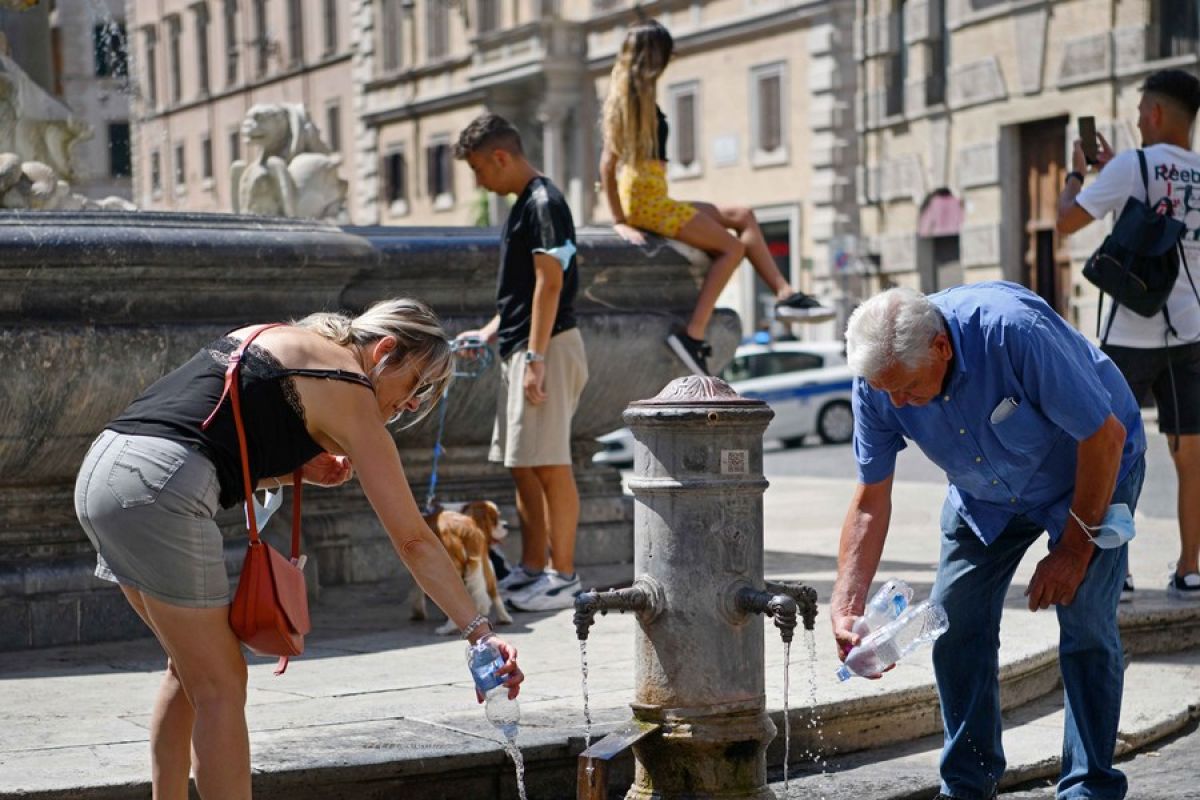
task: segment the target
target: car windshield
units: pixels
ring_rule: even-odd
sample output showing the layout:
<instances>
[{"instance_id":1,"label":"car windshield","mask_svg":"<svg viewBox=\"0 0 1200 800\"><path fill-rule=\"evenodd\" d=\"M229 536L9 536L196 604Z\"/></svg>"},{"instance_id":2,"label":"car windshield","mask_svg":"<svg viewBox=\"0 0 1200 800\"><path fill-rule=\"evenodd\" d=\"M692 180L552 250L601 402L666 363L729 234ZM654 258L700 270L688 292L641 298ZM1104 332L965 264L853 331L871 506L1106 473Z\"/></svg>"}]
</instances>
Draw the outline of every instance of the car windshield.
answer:
<instances>
[{"instance_id":1,"label":"car windshield","mask_svg":"<svg viewBox=\"0 0 1200 800\"><path fill-rule=\"evenodd\" d=\"M788 352L772 351L738 356L723 371L722 378L728 382L733 382L819 368L824 366L824 358L818 354L792 351Z\"/></svg>"}]
</instances>

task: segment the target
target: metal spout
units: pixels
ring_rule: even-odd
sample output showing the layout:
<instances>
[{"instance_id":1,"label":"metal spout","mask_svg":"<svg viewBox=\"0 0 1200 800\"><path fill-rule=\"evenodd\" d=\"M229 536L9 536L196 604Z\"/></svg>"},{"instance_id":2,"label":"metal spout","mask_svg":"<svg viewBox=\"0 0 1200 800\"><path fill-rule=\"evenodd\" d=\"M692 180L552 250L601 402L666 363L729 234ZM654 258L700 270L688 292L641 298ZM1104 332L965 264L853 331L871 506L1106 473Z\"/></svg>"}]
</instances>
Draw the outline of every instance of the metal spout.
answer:
<instances>
[{"instance_id":1,"label":"metal spout","mask_svg":"<svg viewBox=\"0 0 1200 800\"><path fill-rule=\"evenodd\" d=\"M750 587L742 587L736 594L736 604L741 611L751 613L764 613L773 618L775 625L779 630L783 642L790 643L797 623L798 605L795 599L786 593L773 594Z\"/></svg>"},{"instance_id":2,"label":"metal spout","mask_svg":"<svg viewBox=\"0 0 1200 800\"><path fill-rule=\"evenodd\" d=\"M765 581L765 587L767 591L776 594L786 594L796 601L798 612L803 621L804 628L810 631L814 630L817 613L817 594L815 589L805 585L787 582Z\"/></svg>"},{"instance_id":3,"label":"metal spout","mask_svg":"<svg viewBox=\"0 0 1200 800\"><path fill-rule=\"evenodd\" d=\"M604 591L592 590L580 593L575 600L574 623L579 641L586 641L597 612L604 614L611 610L623 613L627 611L637 612L643 624L651 622L661 612L663 604L663 596L661 588L656 581L648 576L641 576L629 587Z\"/></svg>"}]
</instances>

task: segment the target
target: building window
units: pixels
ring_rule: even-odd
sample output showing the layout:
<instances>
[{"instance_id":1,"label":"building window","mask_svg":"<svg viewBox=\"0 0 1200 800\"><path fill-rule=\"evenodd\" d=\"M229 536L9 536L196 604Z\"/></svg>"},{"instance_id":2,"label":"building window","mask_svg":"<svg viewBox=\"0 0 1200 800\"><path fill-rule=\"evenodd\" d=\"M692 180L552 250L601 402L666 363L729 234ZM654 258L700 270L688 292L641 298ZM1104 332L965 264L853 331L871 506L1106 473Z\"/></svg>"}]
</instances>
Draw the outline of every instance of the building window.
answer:
<instances>
[{"instance_id":1,"label":"building window","mask_svg":"<svg viewBox=\"0 0 1200 800\"><path fill-rule=\"evenodd\" d=\"M151 187L152 193L157 194L162 190L162 173L161 156L160 151L156 149L151 152L150 163L150 171Z\"/></svg>"},{"instance_id":2,"label":"building window","mask_svg":"<svg viewBox=\"0 0 1200 800\"><path fill-rule=\"evenodd\" d=\"M329 103L326 109L326 134L329 147L332 152L341 152L341 129L340 104L336 103Z\"/></svg>"},{"instance_id":3,"label":"building window","mask_svg":"<svg viewBox=\"0 0 1200 800\"><path fill-rule=\"evenodd\" d=\"M288 43L288 50L289 62L291 66L298 66L304 62L304 41L302 0L288 0L287 9Z\"/></svg>"},{"instance_id":4,"label":"building window","mask_svg":"<svg viewBox=\"0 0 1200 800\"><path fill-rule=\"evenodd\" d=\"M241 135L240 128L235 128L229 132L229 141L230 163L240 160L241 156Z\"/></svg>"},{"instance_id":5,"label":"building window","mask_svg":"<svg viewBox=\"0 0 1200 800\"><path fill-rule=\"evenodd\" d=\"M168 48L170 91L170 103L175 104L180 103L182 96L181 40L181 22L178 15L171 15L166 20L168 35Z\"/></svg>"},{"instance_id":6,"label":"building window","mask_svg":"<svg viewBox=\"0 0 1200 800\"><path fill-rule=\"evenodd\" d=\"M558 0L539 0L538 4L539 8L540 16L545 17L554 17L559 15L560 11Z\"/></svg>"},{"instance_id":7,"label":"building window","mask_svg":"<svg viewBox=\"0 0 1200 800\"><path fill-rule=\"evenodd\" d=\"M202 3L194 5L195 18L196 48L198 91L201 96L207 96L210 90L209 47L209 16L207 4Z\"/></svg>"},{"instance_id":8,"label":"building window","mask_svg":"<svg viewBox=\"0 0 1200 800\"><path fill-rule=\"evenodd\" d=\"M950 35L945 26L946 0L929 0L932 6L931 13L937 21L938 27L929 43L930 53L930 73L926 80L926 106L933 106L945 103L949 59Z\"/></svg>"},{"instance_id":9,"label":"building window","mask_svg":"<svg viewBox=\"0 0 1200 800\"><path fill-rule=\"evenodd\" d=\"M698 150L698 110L697 106L698 90L698 83L694 81L669 87L669 117L670 131L668 159L669 172L674 177L683 177L700 174L701 168Z\"/></svg>"},{"instance_id":10,"label":"building window","mask_svg":"<svg viewBox=\"0 0 1200 800\"><path fill-rule=\"evenodd\" d=\"M95 75L99 77L114 77L121 78L127 76L128 64L125 27L123 23L111 22L94 26L94 59Z\"/></svg>"},{"instance_id":11,"label":"building window","mask_svg":"<svg viewBox=\"0 0 1200 800\"><path fill-rule=\"evenodd\" d=\"M403 0L382 0L381 48L382 52L382 67L385 72L391 72L399 69L402 65L402 23L403 15L402 6Z\"/></svg>"},{"instance_id":12,"label":"building window","mask_svg":"<svg viewBox=\"0 0 1200 800\"><path fill-rule=\"evenodd\" d=\"M1151 10L1150 59L1160 59L1186 55L1194 55L1200 46L1200 5L1194 0L1153 0Z\"/></svg>"},{"instance_id":13,"label":"building window","mask_svg":"<svg viewBox=\"0 0 1200 800\"><path fill-rule=\"evenodd\" d=\"M201 155L202 177L206 180L211 180L213 177L213 150L211 137L206 136L201 139Z\"/></svg>"},{"instance_id":14,"label":"building window","mask_svg":"<svg viewBox=\"0 0 1200 800\"><path fill-rule=\"evenodd\" d=\"M261 78L267 74L269 64L270 44L268 38L266 0L254 0L254 38L256 75Z\"/></svg>"},{"instance_id":15,"label":"building window","mask_svg":"<svg viewBox=\"0 0 1200 800\"><path fill-rule=\"evenodd\" d=\"M110 167L109 171L110 177L130 177L132 173L131 166L131 150L130 127L128 122L108 123L108 143Z\"/></svg>"},{"instance_id":16,"label":"building window","mask_svg":"<svg viewBox=\"0 0 1200 800\"><path fill-rule=\"evenodd\" d=\"M391 213L401 215L408 213L407 165L404 150L396 150L388 154L385 158L384 168L385 180L385 191Z\"/></svg>"},{"instance_id":17,"label":"building window","mask_svg":"<svg viewBox=\"0 0 1200 800\"><path fill-rule=\"evenodd\" d=\"M337 0L324 0L323 5L324 15L324 48L325 54L329 55L335 53L338 48L338 31Z\"/></svg>"},{"instance_id":18,"label":"building window","mask_svg":"<svg viewBox=\"0 0 1200 800\"><path fill-rule=\"evenodd\" d=\"M756 166L765 166L786 163L788 157L786 120L783 113L786 87L786 64L781 62L754 68L752 72L751 103L752 142L751 163Z\"/></svg>"},{"instance_id":19,"label":"building window","mask_svg":"<svg viewBox=\"0 0 1200 800\"><path fill-rule=\"evenodd\" d=\"M885 99L885 116L889 117L904 114L904 96L908 73L907 47L905 43L905 0L897 0L893 13L897 33L894 43L894 52L885 63L886 94Z\"/></svg>"},{"instance_id":20,"label":"building window","mask_svg":"<svg viewBox=\"0 0 1200 800\"><path fill-rule=\"evenodd\" d=\"M157 32L151 27L143 28L145 40L146 102L151 109L156 108L158 103L157 47Z\"/></svg>"},{"instance_id":21,"label":"building window","mask_svg":"<svg viewBox=\"0 0 1200 800\"><path fill-rule=\"evenodd\" d=\"M446 56L448 49L448 5L446 0L426 0L426 58L432 61Z\"/></svg>"},{"instance_id":22,"label":"building window","mask_svg":"<svg viewBox=\"0 0 1200 800\"><path fill-rule=\"evenodd\" d=\"M237 28L238 5L236 0L224 0L223 12L224 24L225 68L225 82L228 87L237 84L238 76L239 50Z\"/></svg>"},{"instance_id":23,"label":"building window","mask_svg":"<svg viewBox=\"0 0 1200 800\"><path fill-rule=\"evenodd\" d=\"M181 189L185 186L186 182L185 147L181 141L174 146L174 182L177 190Z\"/></svg>"},{"instance_id":24,"label":"building window","mask_svg":"<svg viewBox=\"0 0 1200 800\"><path fill-rule=\"evenodd\" d=\"M482 35L498 29L499 25L499 0L477 0L476 5L477 33Z\"/></svg>"},{"instance_id":25,"label":"building window","mask_svg":"<svg viewBox=\"0 0 1200 800\"><path fill-rule=\"evenodd\" d=\"M440 138L431 142L426 149L427 189L428 196L432 199L435 211L452 207L454 203L453 184L453 160L448 138Z\"/></svg>"}]
</instances>

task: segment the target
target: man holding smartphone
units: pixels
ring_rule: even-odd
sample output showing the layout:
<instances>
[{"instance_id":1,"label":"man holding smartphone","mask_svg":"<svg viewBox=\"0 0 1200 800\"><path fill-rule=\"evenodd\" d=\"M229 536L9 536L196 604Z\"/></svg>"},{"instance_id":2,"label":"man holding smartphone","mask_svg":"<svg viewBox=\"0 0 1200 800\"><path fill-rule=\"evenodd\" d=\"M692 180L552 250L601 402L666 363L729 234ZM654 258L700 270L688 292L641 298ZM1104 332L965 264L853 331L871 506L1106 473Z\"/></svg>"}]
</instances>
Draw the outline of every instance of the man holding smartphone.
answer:
<instances>
[{"instance_id":1,"label":"man holding smartphone","mask_svg":"<svg viewBox=\"0 0 1200 800\"><path fill-rule=\"evenodd\" d=\"M1191 274L1183 263L1163 315L1143 317L1113 302L1110 312L1111 327L1101 349L1117 364L1140 404L1152 393L1158 408L1160 432L1167 435L1178 478L1178 512L1181 545L1180 556L1168 584L1168 594L1175 598L1200 601L1200 300L1191 281L1200 279L1200 155L1191 149L1193 127L1200 104L1200 80L1183 70L1169 69L1152 73L1143 84L1137 123L1148 168L1148 198L1143 183L1137 152L1132 149L1115 156L1107 141L1097 133L1095 143L1082 142L1090 127L1081 117L1081 139L1074 143L1072 165L1058 204L1057 230L1069 235L1111 212L1118 215L1131 196L1154 206L1164 199L1171 204L1173 215L1187 226L1182 248ZM1093 159L1087 158L1094 149L1095 180L1084 189L1085 176ZM1128 582L1122 601L1133 589Z\"/></svg>"}]
</instances>

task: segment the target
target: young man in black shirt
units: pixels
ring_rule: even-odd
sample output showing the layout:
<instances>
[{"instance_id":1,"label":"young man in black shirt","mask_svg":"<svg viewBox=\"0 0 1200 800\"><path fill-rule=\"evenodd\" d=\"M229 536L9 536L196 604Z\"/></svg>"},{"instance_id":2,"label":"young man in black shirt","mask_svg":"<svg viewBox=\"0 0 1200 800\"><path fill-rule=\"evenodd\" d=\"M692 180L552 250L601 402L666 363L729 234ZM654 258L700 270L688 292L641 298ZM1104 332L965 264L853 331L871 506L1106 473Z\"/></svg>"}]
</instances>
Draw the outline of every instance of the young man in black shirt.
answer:
<instances>
[{"instance_id":1,"label":"young man in black shirt","mask_svg":"<svg viewBox=\"0 0 1200 800\"><path fill-rule=\"evenodd\" d=\"M500 268L497 289L497 315L479 330L464 332L458 338L475 337L498 343L501 360L501 391L489 460L502 462L514 476L522 532L522 562L499 584L516 610L536 611L569 608L582 588L574 567L574 548L580 506L570 455L570 424L588 375L585 348L574 317L573 301L578 285L574 226L570 211L560 191L525 158L518 131L502 117L488 113L477 118L460 134L454 156L469 163L478 186L501 195L518 195L502 231Z\"/></svg>"}]
</instances>

